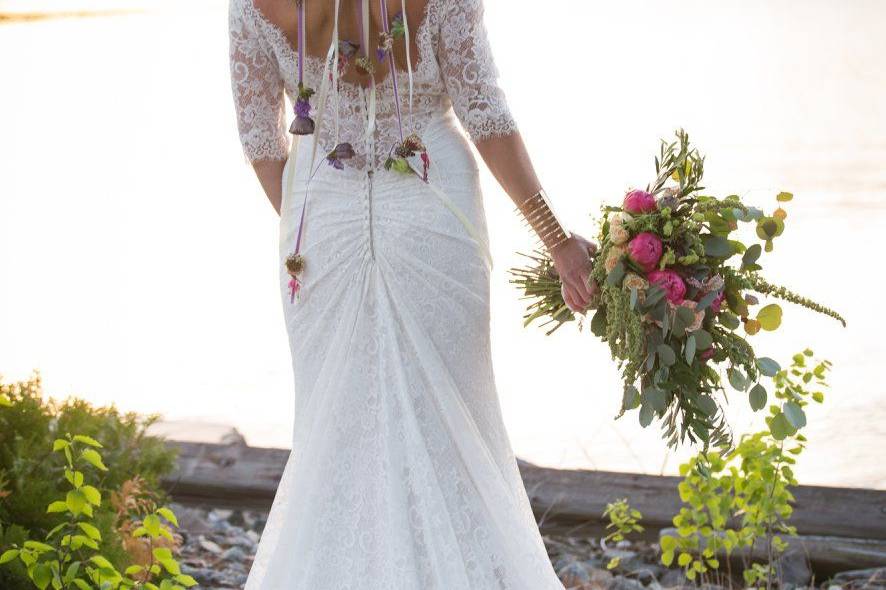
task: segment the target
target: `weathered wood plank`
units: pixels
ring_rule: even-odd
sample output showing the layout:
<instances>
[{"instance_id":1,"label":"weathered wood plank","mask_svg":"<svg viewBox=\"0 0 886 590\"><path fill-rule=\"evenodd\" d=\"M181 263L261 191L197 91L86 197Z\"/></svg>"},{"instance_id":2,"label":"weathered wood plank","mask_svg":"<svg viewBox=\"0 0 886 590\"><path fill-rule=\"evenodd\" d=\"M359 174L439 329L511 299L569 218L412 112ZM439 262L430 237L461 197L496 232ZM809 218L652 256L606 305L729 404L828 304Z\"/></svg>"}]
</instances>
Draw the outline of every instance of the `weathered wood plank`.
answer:
<instances>
[{"instance_id":1,"label":"weathered wood plank","mask_svg":"<svg viewBox=\"0 0 886 590\"><path fill-rule=\"evenodd\" d=\"M521 473L534 509L539 517L558 521L561 526L567 524L598 523L607 502L623 497L644 514L644 523L651 527L668 527L680 506L677 485L681 479L674 477L595 471L549 469L521 463ZM796 497L795 510L790 522L804 535L822 535L886 540L886 491L877 490L810 486L799 486L792 491Z\"/></svg>"},{"instance_id":2,"label":"weathered wood plank","mask_svg":"<svg viewBox=\"0 0 886 590\"><path fill-rule=\"evenodd\" d=\"M562 531L572 529L590 534L601 529L601 516L607 502L624 497L644 514L644 523L651 532L669 526L680 505L677 490L679 478L625 473L578 470L562 470L539 467L520 461L520 470L534 510L543 530ZM181 449L178 470L163 483L178 501L203 501L218 504L269 508L289 454L288 450L169 441ZM820 535L866 539L886 540L886 491L812 486L800 486L794 490L797 501L791 521L802 535Z\"/></svg>"}]
</instances>

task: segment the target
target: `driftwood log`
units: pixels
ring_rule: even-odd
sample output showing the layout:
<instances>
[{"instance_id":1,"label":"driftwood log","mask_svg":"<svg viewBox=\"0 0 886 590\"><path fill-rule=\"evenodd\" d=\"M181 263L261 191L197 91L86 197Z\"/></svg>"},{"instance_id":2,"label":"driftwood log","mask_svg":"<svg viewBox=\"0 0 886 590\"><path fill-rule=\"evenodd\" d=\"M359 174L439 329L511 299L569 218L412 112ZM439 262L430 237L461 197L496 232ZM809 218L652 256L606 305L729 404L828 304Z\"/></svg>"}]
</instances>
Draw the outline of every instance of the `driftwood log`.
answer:
<instances>
[{"instance_id":1,"label":"driftwood log","mask_svg":"<svg viewBox=\"0 0 886 590\"><path fill-rule=\"evenodd\" d=\"M583 470L563 470L540 467L521 461L519 467L535 514L543 534L568 533L579 535L598 535L604 528L602 514L607 503L620 498L627 498L631 505L643 512L643 522L650 537L656 537L661 529L672 526L671 520L680 508L676 477ZM802 536L802 545L813 563L828 570L881 566L886 565L886 491L814 486L799 486L793 490L796 500L791 522ZM180 450L177 470L162 483L178 502L242 508L269 509L290 450L251 447L238 444L226 445L169 441Z\"/></svg>"}]
</instances>

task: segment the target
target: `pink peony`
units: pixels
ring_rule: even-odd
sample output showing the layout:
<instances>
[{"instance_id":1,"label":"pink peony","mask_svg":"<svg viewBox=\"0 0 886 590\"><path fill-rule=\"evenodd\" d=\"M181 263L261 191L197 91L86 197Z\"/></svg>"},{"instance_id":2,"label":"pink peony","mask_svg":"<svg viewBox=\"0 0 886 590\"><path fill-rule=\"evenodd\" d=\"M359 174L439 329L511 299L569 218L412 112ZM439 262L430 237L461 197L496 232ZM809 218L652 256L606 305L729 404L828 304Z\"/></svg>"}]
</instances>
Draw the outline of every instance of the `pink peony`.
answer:
<instances>
[{"instance_id":1,"label":"pink peony","mask_svg":"<svg viewBox=\"0 0 886 590\"><path fill-rule=\"evenodd\" d=\"M633 214L637 214L648 213L656 210L657 206L656 202L653 196L647 192L642 190L632 190L624 197L623 207L624 211Z\"/></svg>"},{"instance_id":2,"label":"pink peony","mask_svg":"<svg viewBox=\"0 0 886 590\"><path fill-rule=\"evenodd\" d=\"M674 270L654 270L648 274L649 283L661 286L665 291L665 295L668 301L674 305L678 305L683 302L686 292L686 286L682 278Z\"/></svg>"},{"instance_id":3,"label":"pink peony","mask_svg":"<svg viewBox=\"0 0 886 590\"><path fill-rule=\"evenodd\" d=\"M628 253L632 261L642 268L646 273L655 268L662 256L662 242L658 236L650 232L642 232L633 238L628 244Z\"/></svg>"}]
</instances>

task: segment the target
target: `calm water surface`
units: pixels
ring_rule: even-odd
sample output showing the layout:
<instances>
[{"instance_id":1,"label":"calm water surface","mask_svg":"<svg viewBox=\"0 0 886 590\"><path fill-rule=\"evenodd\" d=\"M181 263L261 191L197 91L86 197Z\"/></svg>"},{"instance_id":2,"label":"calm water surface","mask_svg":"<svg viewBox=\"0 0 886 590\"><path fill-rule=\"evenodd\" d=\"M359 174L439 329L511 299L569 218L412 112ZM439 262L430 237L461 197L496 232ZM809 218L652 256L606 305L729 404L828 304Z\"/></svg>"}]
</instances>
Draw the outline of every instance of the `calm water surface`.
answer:
<instances>
[{"instance_id":1,"label":"calm water surface","mask_svg":"<svg viewBox=\"0 0 886 590\"><path fill-rule=\"evenodd\" d=\"M234 424L256 445L288 446L291 434L291 372L277 291L276 220L239 152L228 83L225 5L207 0L174 12L172 3L152 4L137 14L0 25L2 66L0 106L0 371L9 380L41 368L49 393L74 394L131 409ZM797 471L804 482L886 488L886 388L883 383L882 238L886 224L886 3L873 1L721 1L549 2L541 13L528 0L487 0L487 20L505 88L545 185L575 228L594 233L590 212L651 177L658 138L683 125L707 155L707 185L717 194L739 193L767 208L781 189L794 191L786 233L765 263L770 277L839 309L849 319L849 328L790 307L780 333L755 337L759 352L782 360L808 345L835 363L833 386L825 405L810 412L810 446ZM654 428L641 430L634 414L615 422L620 396L619 377L604 345L570 328L550 337L521 327L521 305L506 273L529 243L504 195L486 174L484 186L496 265L493 280L495 368L508 428L517 454L541 464L672 474L686 453L666 454ZM737 432L748 432L759 424L736 394L730 403ZM36 9L34 3L0 1L0 10Z\"/></svg>"}]
</instances>

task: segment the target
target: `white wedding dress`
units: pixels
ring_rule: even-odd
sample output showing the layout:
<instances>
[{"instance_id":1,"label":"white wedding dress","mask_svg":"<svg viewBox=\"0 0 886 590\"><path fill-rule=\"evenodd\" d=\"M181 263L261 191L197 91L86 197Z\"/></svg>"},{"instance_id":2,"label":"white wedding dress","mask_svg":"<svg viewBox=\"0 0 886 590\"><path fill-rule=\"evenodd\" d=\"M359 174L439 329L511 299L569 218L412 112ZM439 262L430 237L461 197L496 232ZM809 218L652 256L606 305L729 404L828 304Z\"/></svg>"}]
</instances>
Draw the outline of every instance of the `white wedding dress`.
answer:
<instances>
[{"instance_id":1,"label":"white wedding dress","mask_svg":"<svg viewBox=\"0 0 886 590\"><path fill-rule=\"evenodd\" d=\"M334 125L324 125L316 136L304 136L285 168L295 174L294 191L283 196L280 230L281 260L291 252L305 194L313 141L319 141L320 165L310 184L302 252L307 260L302 291L290 304L288 277L281 263L280 285L295 377L295 419L292 449L246 585L246 590L561 590L537 528L502 420L493 376L490 349L489 268L485 250L486 227L476 163L460 123L474 141L516 131L500 88L484 30L481 0L429 0L421 23L409 23L418 47L414 72L414 104L408 127L420 135L431 157L430 182L381 166L398 137L391 76L378 84L373 117L366 88L342 83L336 102L330 94L328 109L339 103L339 137L334 139ZM286 159L288 147L283 95L296 96L295 53L284 34L247 0L230 0L232 81L241 139L249 160ZM321 160L337 140L353 143L357 155L338 171ZM305 83L320 87L325 59L307 57ZM399 73L404 104L408 102L406 76ZM454 210L463 215L476 232L474 238Z\"/></svg>"}]
</instances>

